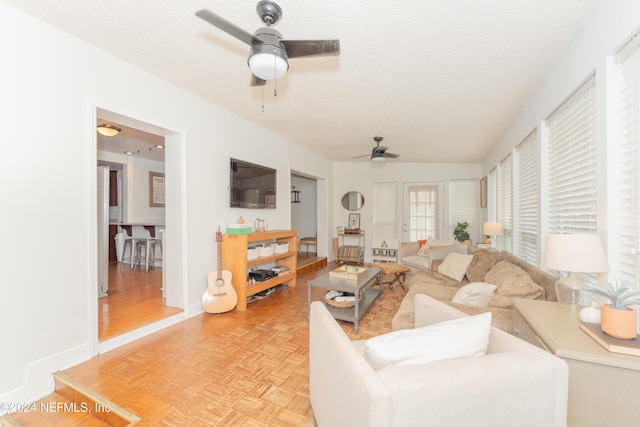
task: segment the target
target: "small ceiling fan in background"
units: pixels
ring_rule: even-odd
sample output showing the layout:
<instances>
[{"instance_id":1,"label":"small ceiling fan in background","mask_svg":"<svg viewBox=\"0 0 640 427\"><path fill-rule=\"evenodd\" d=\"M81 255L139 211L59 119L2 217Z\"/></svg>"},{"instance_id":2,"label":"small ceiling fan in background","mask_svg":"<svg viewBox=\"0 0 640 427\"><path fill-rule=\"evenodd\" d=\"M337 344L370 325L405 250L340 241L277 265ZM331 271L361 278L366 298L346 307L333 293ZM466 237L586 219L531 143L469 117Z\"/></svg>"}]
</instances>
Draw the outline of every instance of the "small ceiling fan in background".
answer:
<instances>
[{"instance_id":1,"label":"small ceiling fan in background","mask_svg":"<svg viewBox=\"0 0 640 427\"><path fill-rule=\"evenodd\" d=\"M359 156L353 157L354 159L363 157L370 156L370 160L373 162L382 162L386 161L386 158L397 158L400 156L397 154L387 152L388 147L384 146L380 146L380 142L384 139L381 137L377 136L373 138L376 143L376 146L372 148L371 154L367 154Z\"/></svg>"},{"instance_id":2,"label":"small ceiling fan in background","mask_svg":"<svg viewBox=\"0 0 640 427\"><path fill-rule=\"evenodd\" d=\"M197 16L250 46L248 64L252 73L251 86L263 86L266 80L275 80L284 76L289 67L287 59L308 56L316 56L339 55L340 51L340 45L339 40L282 40L282 34L271 27L277 24L282 16L282 9L275 3L271 1L259 1L256 7L257 14L266 27L260 28L252 34L239 27L207 9L203 9L196 12Z\"/></svg>"}]
</instances>

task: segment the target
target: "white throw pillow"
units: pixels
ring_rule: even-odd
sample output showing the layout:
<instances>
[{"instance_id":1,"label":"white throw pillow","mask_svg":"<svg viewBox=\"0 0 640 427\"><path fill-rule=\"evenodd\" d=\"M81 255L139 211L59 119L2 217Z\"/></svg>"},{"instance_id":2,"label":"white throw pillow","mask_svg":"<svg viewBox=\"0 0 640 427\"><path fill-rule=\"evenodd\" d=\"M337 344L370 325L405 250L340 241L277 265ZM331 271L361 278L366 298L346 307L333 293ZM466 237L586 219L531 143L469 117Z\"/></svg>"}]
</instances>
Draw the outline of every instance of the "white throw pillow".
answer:
<instances>
[{"instance_id":1,"label":"white throw pillow","mask_svg":"<svg viewBox=\"0 0 640 427\"><path fill-rule=\"evenodd\" d=\"M364 357L376 371L391 366L401 366L423 364L447 359L482 356L486 354L491 327L491 313L487 312L479 315L450 320L428 326L412 329L400 330L371 338L365 344Z\"/></svg>"},{"instance_id":2,"label":"white throw pillow","mask_svg":"<svg viewBox=\"0 0 640 427\"><path fill-rule=\"evenodd\" d=\"M442 274L455 280L460 281L464 278L466 271L473 259L473 255L466 255L455 252L450 252L444 259L438 268L438 273Z\"/></svg>"},{"instance_id":3,"label":"white throw pillow","mask_svg":"<svg viewBox=\"0 0 640 427\"><path fill-rule=\"evenodd\" d=\"M483 307L487 307L497 287L498 286L492 284L481 282L472 282L460 288L453 298L451 302Z\"/></svg>"}]
</instances>

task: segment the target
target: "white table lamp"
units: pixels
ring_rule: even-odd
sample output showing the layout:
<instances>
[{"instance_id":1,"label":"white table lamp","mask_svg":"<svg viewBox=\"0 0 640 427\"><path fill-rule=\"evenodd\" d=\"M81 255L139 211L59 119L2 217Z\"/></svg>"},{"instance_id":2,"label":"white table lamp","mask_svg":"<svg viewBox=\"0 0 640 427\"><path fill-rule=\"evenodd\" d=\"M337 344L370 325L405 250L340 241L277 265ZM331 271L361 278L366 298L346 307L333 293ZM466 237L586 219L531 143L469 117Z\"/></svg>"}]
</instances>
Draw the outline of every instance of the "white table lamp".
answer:
<instances>
[{"instance_id":1,"label":"white table lamp","mask_svg":"<svg viewBox=\"0 0 640 427\"><path fill-rule=\"evenodd\" d=\"M494 222L485 222L483 225L482 234L484 235L491 236L491 248L496 249L497 240L497 236L502 236L503 234L502 228L500 223Z\"/></svg>"},{"instance_id":2,"label":"white table lamp","mask_svg":"<svg viewBox=\"0 0 640 427\"><path fill-rule=\"evenodd\" d=\"M580 291L584 282L580 279L576 273L595 273L608 271L607 258L600 237L596 234L551 234L547 236L544 258L544 264L546 268L568 272L568 276L557 281L555 287L558 302L563 308L574 309L581 305L588 306L588 302L581 299Z\"/></svg>"}]
</instances>

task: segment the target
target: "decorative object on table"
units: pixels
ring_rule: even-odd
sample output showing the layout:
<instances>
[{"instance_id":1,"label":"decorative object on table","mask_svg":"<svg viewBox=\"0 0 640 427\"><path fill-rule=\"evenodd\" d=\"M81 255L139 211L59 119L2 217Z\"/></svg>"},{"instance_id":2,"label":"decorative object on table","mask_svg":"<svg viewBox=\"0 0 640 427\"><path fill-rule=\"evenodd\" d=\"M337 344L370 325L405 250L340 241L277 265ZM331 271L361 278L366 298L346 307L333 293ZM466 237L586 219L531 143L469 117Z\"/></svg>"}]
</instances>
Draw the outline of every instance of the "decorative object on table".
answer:
<instances>
[{"instance_id":1,"label":"decorative object on table","mask_svg":"<svg viewBox=\"0 0 640 427\"><path fill-rule=\"evenodd\" d=\"M228 224L226 231L227 234L250 234L252 233L252 229L250 225L242 223L243 224L236 223L232 223L234 224Z\"/></svg>"},{"instance_id":2,"label":"decorative object on table","mask_svg":"<svg viewBox=\"0 0 640 427\"><path fill-rule=\"evenodd\" d=\"M360 214L358 213L351 213L350 212L349 217L348 229L353 230L359 230L360 228Z\"/></svg>"},{"instance_id":3,"label":"decorative object on table","mask_svg":"<svg viewBox=\"0 0 640 427\"><path fill-rule=\"evenodd\" d=\"M497 237L503 235L503 232L501 224L496 222L485 222L483 225L482 234L490 237L491 249L497 249Z\"/></svg>"},{"instance_id":4,"label":"decorative object on table","mask_svg":"<svg viewBox=\"0 0 640 427\"><path fill-rule=\"evenodd\" d=\"M544 258L544 266L549 269L564 271L568 273L567 277L557 281L555 285L557 300L561 307L572 310L580 306L591 306L585 295L581 295L581 289L584 283L577 273L596 273L608 271L607 260L601 240L597 234L549 234L547 237Z\"/></svg>"},{"instance_id":5,"label":"decorative object on table","mask_svg":"<svg viewBox=\"0 0 640 427\"><path fill-rule=\"evenodd\" d=\"M268 229L268 224L267 220L257 218L254 224L254 228L255 232L266 232Z\"/></svg>"},{"instance_id":6,"label":"decorative object on table","mask_svg":"<svg viewBox=\"0 0 640 427\"><path fill-rule=\"evenodd\" d=\"M592 339L605 349L610 352L630 355L635 356L640 356L640 337L629 339L622 339L611 336L602 331L600 325L593 323L585 322L581 322L580 329L587 333Z\"/></svg>"},{"instance_id":7,"label":"decorative object on table","mask_svg":"<svg viewBox=\"0 0 640 427\"><path fill-rule=\"evenodd\" d=\"M341 308L347 308L355 306L355 294L340 291L331 290L324 294L324 299L326 303L334 307ZM361 300L364 293L361 291L359 295L359 301Z\"/></svg>"},{"instance_id":8,"label":"decorative object on table","mask_svg":"<svg viewBox=\"0 0 640 427\"><path fill-rule=\"evenodd\" d=\"M634 339L637 335L637 311L628 306L635 305L640 305L640 291L634 291L631 287L631 282L624 282L618 283L615 279L613 283L608 282L605 289L589 284L584 284L583 290L589 292L605 297L610 303L601 305L601 330L610 336L622 339Z\"/></svg>"},{"instance_id":9,"label":"decorative object on table","mask_svg":"<svg viewBox=\"0 0 640 427\"><path fill-rule=\"evenodd\" d=\"M236 221L237 224L244 224L245 222L244 218L242 217L244 216L240 216Z\"/></svg>"},{"instance_id":10,"label":"decorative object on table","mask_svg":"<svg viewBox=\"0 0 640 427\"><path fill-rule=\"evenodd\" d=\"M455 239L463 244L467 245L471 245L472 241L470 240L470 236L467 230L468 226L469 226L468 222L462 223L458 222L454 230L454 235Z\"/></svg>"},{"instance_id":11,"label":"decorative object on table","mask_svg":"<svg viewBox=\"0 0 640 427\"><path fill-rule=\"evenodd\" d=\"M367 268L363 267L353 266L349 265L345 265L332 270L329 274L331 278L335 278L351 280L357 280L359 276L367 271Z\"/></svg>"},{"instance_id":12,"label":"decorative object on table","mask_svg":"<svg viewBox=\"0 0 640 427\"><path fill-rule=\"evenodd\" d=\"M232 272L220 269L222 265L221 250L222 234L219 229L216 234L216 238L218 249L217 272L210 272L207 277L208 283L207 288L202 297L202 305L204 310L208 313L223 313L231 310L236 306L238 299L236 291L232 284Z\"/></svg>"}]
</instances>

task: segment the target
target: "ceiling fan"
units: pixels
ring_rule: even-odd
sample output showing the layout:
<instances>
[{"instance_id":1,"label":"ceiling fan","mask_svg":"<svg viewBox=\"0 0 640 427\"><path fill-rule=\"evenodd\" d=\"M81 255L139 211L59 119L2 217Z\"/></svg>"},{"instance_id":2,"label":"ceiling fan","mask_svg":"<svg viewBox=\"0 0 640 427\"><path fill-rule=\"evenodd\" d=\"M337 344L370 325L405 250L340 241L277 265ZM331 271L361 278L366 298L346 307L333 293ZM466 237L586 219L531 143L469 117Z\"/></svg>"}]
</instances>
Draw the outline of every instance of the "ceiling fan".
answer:
<instances>
[{"instance_id":1,"label":"ceiling fan","mask_svg":"<svg viewBox=\"0 0 640 427\"><path fill-rule=\"evenodd\" d=\"M277 24L282 16L282 9L275 3L271 1L259 1L256 7L257 14L266 27L260 28L252 34L239 27L207 9L203 9L196 12L197 16L250 46L248 64L252 74L251 86L263 86L266 80L274 80L284 76L289 67L288 59L297 57L339 55L340 51L339 40L282 40L282 34L271 27Z\"/></svg>"},{"instance_id":2,"label":"ceiling fan","mask_svg":"<svg viewBox=\"0 0 640 427\"><path fill-rule=\"evenodd\" d=\"M397 158L400 156L397 154L387 152L388 147L384 146L380 146L380 142L384 139L381 137L377 136L373 138L376 143L376 146L372 148L371 155L367 154L359 156L354 157L354 159L369 156L372 162L382 162L386 161L386 158Z\"/></svg>"}]
</instances>

